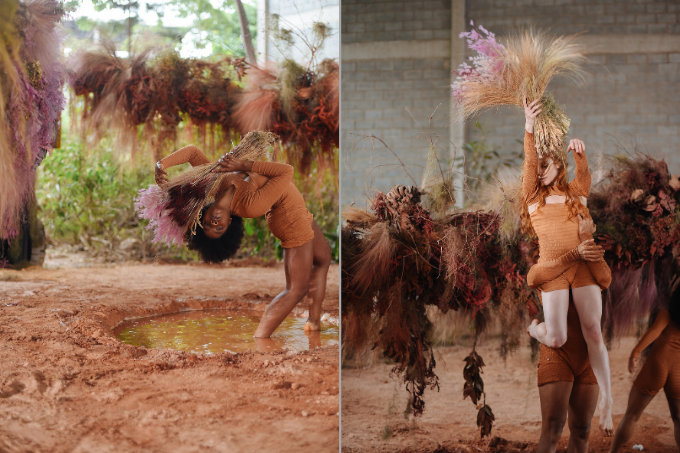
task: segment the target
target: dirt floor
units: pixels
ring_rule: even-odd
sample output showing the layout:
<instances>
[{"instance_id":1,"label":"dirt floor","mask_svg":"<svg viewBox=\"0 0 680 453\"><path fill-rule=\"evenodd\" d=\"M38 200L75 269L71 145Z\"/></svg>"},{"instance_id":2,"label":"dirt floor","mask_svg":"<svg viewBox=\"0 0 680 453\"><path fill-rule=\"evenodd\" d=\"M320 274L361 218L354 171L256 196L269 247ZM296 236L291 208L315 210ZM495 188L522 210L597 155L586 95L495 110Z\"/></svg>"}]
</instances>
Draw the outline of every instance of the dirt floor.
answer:
<instances>
[{"instance_id":1,"label":"dirt floor","mask_svg":"<svg viewBox=\"0 0 680 453\"><path fill-rule=\"evenodd\" d=\"M112 330L122 319L194 308L246 308L261 311L286 284L282 265L258 266L256 260L227 266L160 264L131 264L76 268L58 268L71 259L57 257L48 264L52 269L30 268L19 271L0 270L0 452L262 452L337 452L339 437L339 413L338 346L313 351L199 355L169 350L148 350L123 344L112 335ZM338 266L331 266L324 312L338 318ZM299 317L307 307L301 305L295 312Z\"/></svg>"},{"instance_id":2,"label":"dirt floor","mask_svg":"<svg viewBox=\"0 0 680 453\"><path fill-rule=\"evenodd\" d=\"M482 375L487 393L486 402L492 408L496 421L490 436L481 441L476 422L477 411L469 399L463 399L463 359L470 353L471 345L466 345L437 348L437 374L440 378L441 390L425 392L426 410L417 422L404 417L408 395L403 384L389 376L390 364L380 364L361 369L342 369L342 452L468 452L534 452L539 438L541 419L535 365L530 362L530 350L527 346L508 357L505 363L499 354L499 342L487 339L477 350L487 364ZM663 389L647 408L638 424L633 439L624 451L633 452L633 444L641 444L646 452L678 452L673 437L673 425ZM628 355L638 340L631 337L614 344L610 352L614 405L614 425L617 426L625 410L632 380L626 369ZM609 452L610 440L602 436L598 427L598 411L596 411L591 431L590 452ZM566 425L557 452L565 452L569 433Z\"/></svg>"}]
</instances>

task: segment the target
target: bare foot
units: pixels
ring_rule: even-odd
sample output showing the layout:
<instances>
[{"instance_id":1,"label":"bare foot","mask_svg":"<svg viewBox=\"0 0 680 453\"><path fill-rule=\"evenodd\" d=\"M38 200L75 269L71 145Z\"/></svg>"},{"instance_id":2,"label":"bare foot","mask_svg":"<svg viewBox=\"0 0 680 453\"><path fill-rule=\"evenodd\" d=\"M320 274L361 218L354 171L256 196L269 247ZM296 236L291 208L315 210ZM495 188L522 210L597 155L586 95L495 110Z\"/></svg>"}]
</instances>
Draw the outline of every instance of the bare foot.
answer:
<instances>
[{"instance_id":1,"label":"bare foot","mask_svg":"<svg viewBox=\"0 0 680 453\"><path fill-rule=\"evenodd\" d=\"M612 437L613 433L612 408L613 404L613 400L610 396L609 398L602 397L600 403L599 410L600 408L600 428L603 433L604 437Z\"/></svg>"},{"instance_id":2,"label":"bare foot","mask_svg":"<svg viewBox=\"0 0 680 453\"><path fill-rule=\"evenodd\" d=\"M306 331L319 331L321 330L320 321L316 322L311 321L308 317L308 319L304 327L305 332Z\"/></svg>"},{"instance_id":3,"label":"bare foot","mask_svg":"<svg viewBox=\"0 0 680 453\"><path fill-rule=\"evenodd\" d=\"M534 338L536 338L535 336L535 332L536 326L540 323L538 319L533 319L530 325L528 326L526 331L528 335Z\"/></svg>"}]
</instances>

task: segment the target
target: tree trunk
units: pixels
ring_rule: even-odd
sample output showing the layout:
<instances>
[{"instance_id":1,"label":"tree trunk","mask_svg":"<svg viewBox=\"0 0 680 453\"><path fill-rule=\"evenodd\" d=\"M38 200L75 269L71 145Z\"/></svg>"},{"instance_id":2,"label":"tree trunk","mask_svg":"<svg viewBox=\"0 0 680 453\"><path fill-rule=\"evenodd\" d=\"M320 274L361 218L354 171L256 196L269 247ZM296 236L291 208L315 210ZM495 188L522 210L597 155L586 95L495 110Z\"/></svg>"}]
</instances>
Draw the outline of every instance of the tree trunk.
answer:
<instances>
[{"instance_id":1,"label":"tree trunk","mask_svg":"<svg viewBox=\"0 0 680 453\"><path fill-rule=\"evenodd\" d=\"M254 65L256 64L256 60L253 46L248 24L248 22L243 5L241 0L234 0L237 7L243 43L246 55L246 60L249 64Z\"/></svg>"}]
</instances>

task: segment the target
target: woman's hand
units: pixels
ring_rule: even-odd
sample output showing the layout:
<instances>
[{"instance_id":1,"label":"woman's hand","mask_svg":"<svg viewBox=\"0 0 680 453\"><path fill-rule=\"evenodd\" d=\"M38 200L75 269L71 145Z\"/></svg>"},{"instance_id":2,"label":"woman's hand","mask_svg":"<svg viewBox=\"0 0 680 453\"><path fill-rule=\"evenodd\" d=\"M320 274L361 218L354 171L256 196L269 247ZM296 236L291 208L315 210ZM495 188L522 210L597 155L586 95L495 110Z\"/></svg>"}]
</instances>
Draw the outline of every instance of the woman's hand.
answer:
<instances>
[{"instance_id":1,"label":"woman's hand","mask_svg":"<svg viewBox=\"0 0 680 453\"><path fill-rule=\"evenodd\" d=\"M591 239L580 243L577 249L581 260L595 262L602 261L604 256L604 249L600 246L595 244L593 239Z\"/></svg>"},{"instance_id":2,"label":"woman's hand","mask_svg":"<svg viewBox=\"0 0 680 453\"><path fill-rule=\"evenodd\" d=\"M629 359L628 366L628 370L630 374L634 374L636 370L638 361L638 358L631 356Z\"/></svg>"},{"instance_id":3,"label":"woman's hand","mask_svg":"<svg viewBox=\"0 0 680 453\"><path fill-rule=\"evenodd\" d=\"M535 118L542 112L542 107L540 103L540 99L535 100L528 105L526 96L524 99L525 123L525 130L530 133L533 133L534 129Z\"/></svg>"},{"instance_id":4,"label":"woman's hand","mask_svg":"<svg viewBox=\"0 0 680 453\"><path fill-rule=\"evenodd\" d=\"M578 215L579 223L579 238L583 241L583 236L592 236L596 231L596 226L593 221L590 217L585 219L580 215Z\"/></svg>"},{"instance_id":5,"label":"woman's hand","mask_svg":"<svg viewBox=\"0 0 680 453\"><path fill-rule=\"evenodd\" d=\"M221 157L218 161L219 166L212 171L221 173L228 172L248 172L252 171L253 162L249 161L241 160L234 157L229 153Z\"/></svg>"},{"instance_id":6,"label":"woman's hand","mask_svg":"<svg viewBox=\"0 0 680 453\"><path fill-rule=\"evenodd\" d=\"M169 178L167 174L164 170L163 168L163 164L159 161L158 161L155 166L155 180L158 186L159 185L169 182Z\"/></svg>"},{"instance_id":7,"label":"woman's hand","mask_svg":"<svg viewBox=\"0 0 680 453\"><path fill-rule=\"evenodd\" d=\"M577 138L575 138L570 140L567 150L568 153L570 150L574 150L575 153L580 155L581 154L585 152L585 146L583 141Z\"/></svg>"}]
</instances>

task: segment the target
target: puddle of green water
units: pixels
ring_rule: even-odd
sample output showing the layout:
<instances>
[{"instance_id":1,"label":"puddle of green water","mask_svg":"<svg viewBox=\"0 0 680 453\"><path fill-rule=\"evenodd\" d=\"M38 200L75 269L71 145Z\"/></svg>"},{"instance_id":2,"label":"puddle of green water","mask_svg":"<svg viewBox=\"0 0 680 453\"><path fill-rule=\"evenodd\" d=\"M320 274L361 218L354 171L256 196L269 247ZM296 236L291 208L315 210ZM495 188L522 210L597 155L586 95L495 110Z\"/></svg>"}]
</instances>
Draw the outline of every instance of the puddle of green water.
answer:
<instances>
[{"instance_id":1,"label":"puddle of green water","mask_svg":"<svg viewBox=\"0 0 680 453\"><path fill-rule=\"evenodd\" d=\"M286 318L269 339L255 339L253 335L261 318L245 311L218 310L210 311L192 311L140 319L125 322L115 329L114 334L124 343L147 348L165 348L200 353L242 352L250 350L270 351L280 349L304 350L339 344L339 330L337 326L323 325L321 332L304 332L305 318Z\"/></svg>"}]
</instances>

